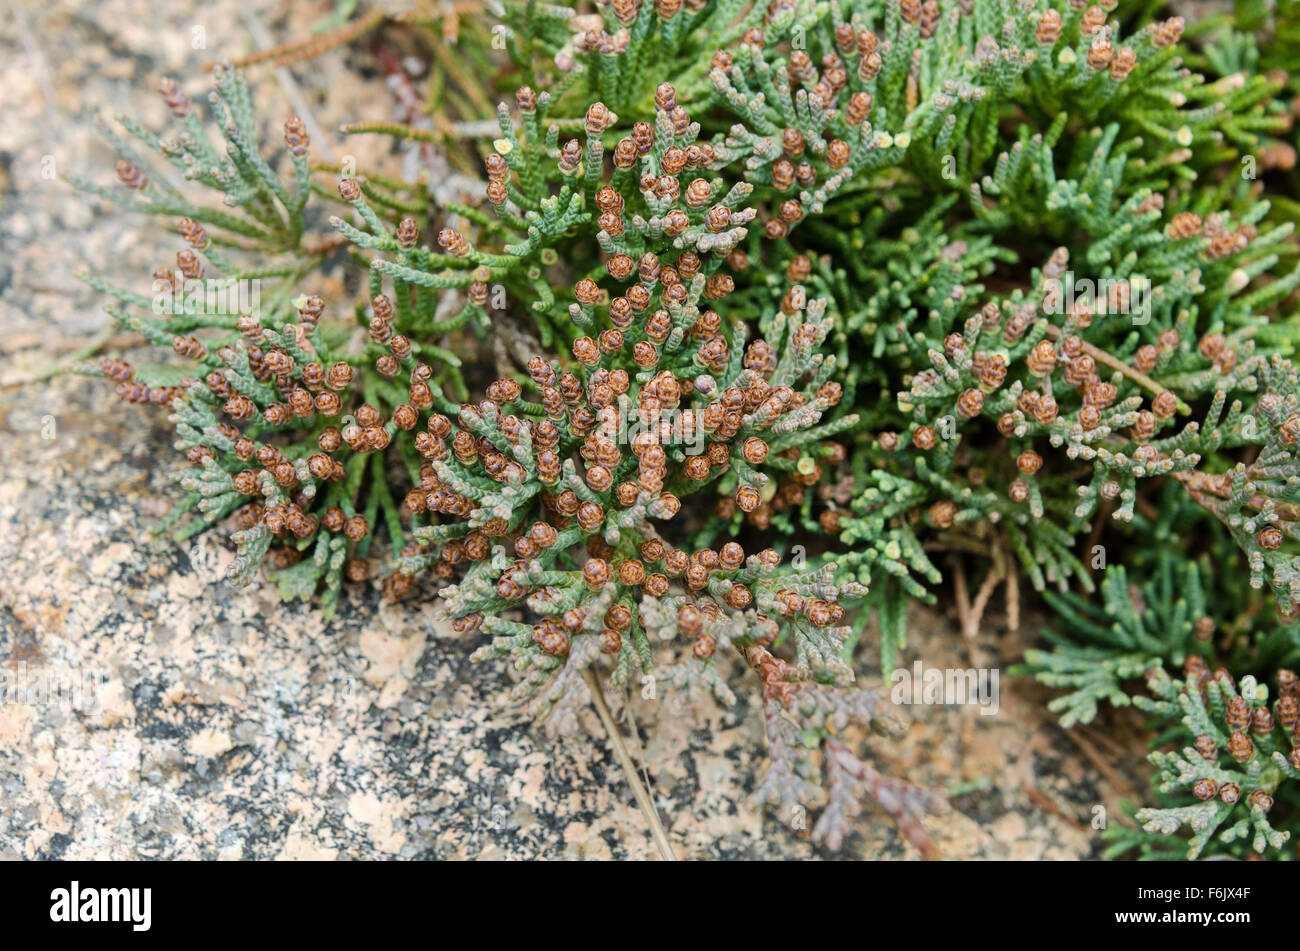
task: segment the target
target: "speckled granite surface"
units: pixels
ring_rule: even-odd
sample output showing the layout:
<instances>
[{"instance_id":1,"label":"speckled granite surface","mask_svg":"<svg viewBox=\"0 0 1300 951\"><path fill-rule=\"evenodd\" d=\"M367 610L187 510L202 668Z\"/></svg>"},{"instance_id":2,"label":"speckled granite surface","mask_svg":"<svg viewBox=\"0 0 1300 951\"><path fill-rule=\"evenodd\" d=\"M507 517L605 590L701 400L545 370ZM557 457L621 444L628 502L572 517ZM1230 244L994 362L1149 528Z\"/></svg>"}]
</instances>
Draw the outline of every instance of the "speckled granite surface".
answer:
<instances>
[{"instance_id":1,"label":"speckled granite surface","mask_svg":"<svg viewBox=\"0 0 1300 951\"><path fill-rule=\"evenodd\" d=\"M654 857L653 846L592 711L585 718L586 735L547 741L502 700L508 677L501 664L469 665L475 642L437 624L427 601L388 606L373 588L351 589L333 621L300 604L281 605L268 590L234 590L221 580L232 555L212 538L188 547L148 544L145 531L177 495L168 478L175 463L163 414L122 405L96 381L38 375L108 327L100 300L71 277L83 261L116 282L140 282L176 249L164 232L95 204L42 175L44 169L111 180L111 157L94 136L91 116L123 110L160 124L165 111L154 90L161 75L176 74L197 100L202 61L249 48L240 3L166 4L119 0L84 4L19 0L0 13L0 77L7 92L0 135L0 667L16 680L51 680L76 688L63 702L0 703L0 858L163 858L282 859ZM958 792L953 815L928 822L947 857L1072 858L1097 854L1098 840L1088 824L1095 802L1118 814L1118 794L1133 795L1126 778L1105 766L1110 750L1094 745L1087 757L1043 716L1041 694L1004 677L1000 715L985 718L971 708L917 708L915 727L901 743L873 741L878 768ZM826 857L806 837L744 803L761 775L763 739L752 697L743 693L737 707L723 711L708 701L676 714L666 704L611 696L679 854L694 858ZM322 126L387 111L382 81L339 81L350 53L336 52L296 74ZM868 807L842 854L858 857L917 858L882 812ZM914 647L930 665L969 665L950 621L928 614L915 619ZM258 99L276 117L288 113L270 71L253 73ZM286 6L256 1L250 7L274 36L286 36ZM125 335L105 339L102 352L130 354L139 341ZM293 4L295 22L311 22L328 12L324 5ZM380 162L380 144L349 140L348 152ZM991 623L985 650L1007 647ZM202 25L208 50L193 50L194 27Z\"/></svg>"}]
</instances>

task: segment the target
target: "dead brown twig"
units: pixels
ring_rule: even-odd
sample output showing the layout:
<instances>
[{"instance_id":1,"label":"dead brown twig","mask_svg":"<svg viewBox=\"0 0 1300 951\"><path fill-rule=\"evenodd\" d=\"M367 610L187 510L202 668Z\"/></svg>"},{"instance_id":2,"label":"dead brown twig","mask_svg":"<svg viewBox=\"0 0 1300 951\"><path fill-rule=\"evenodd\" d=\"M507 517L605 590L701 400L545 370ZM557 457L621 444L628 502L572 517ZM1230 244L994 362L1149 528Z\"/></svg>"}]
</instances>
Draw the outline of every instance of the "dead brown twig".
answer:
<instances>
[{"instance_id":1,"label":"dead brown twig","mask_svg":"<svg viewBox=\"0 0 1300 951\"><path fill-rule=\"evenodd\" d=\"M257 52L231 61L234 67L244 67L271 61L278 67L319 56L376 28L390 17L382 10L376 10L355 21L300 41L264 47ZM211 62L204 64L204 71L211 71L219 63Z\"/></svg>"},{"instance_id":2,"label":"dead brown twig","mask_svg":"<svg viewBox=\"0 0 1300 951\"><path fill-rule=\"evenodd\" d=\"M1232 478L1229 473L1213 474L1196 471L1177 471L1171 474L1182 483L1194 500L1211 511L1215 510L1214 503L1215 499L1228 499L1231 495ZM1293 504L1270 499L1263 494L1255 493L1246 504L1254 510L1262 510L1267 503L1272 502L1275 510L1286 521L1300 521L1300 506ZM1247 469L1247 479L1253 474L1253 469Z\"/></svg>"},{"instance_id":3,"label":"dead brown twig","mask_svg":"<svg viewBox=\"0 0 1300 951\"><path fill-rule=\"evenodd\" d=\"M1121 373L1139 385L1156 395L1166 392L1168 388L1092 344L1081 340L1081 349L1097 362L1105 365ZM1063 332L1060 328L1048 323L1046 329L1047 336L1054 340L1059 340ZM1188 415L1191 411L1190 407L1180 399L1178 403L1178 412L1183 415Z\"/></svg>"},{"instance_id":4,"label":"dead brown twig","mask_svg":"<svg viewBox=\"0 0 1300 951\"><path fill-rule=\"evenodd\" d=\"M614 721L604 696L597 674L590 665L583 672L592 697L592 701L620 766L637 802L649 825L652 837L662 858L669 861L677 861L677 856L672 847L651 796L641 779L622 735Z\"/></svg>"}]
</instances>

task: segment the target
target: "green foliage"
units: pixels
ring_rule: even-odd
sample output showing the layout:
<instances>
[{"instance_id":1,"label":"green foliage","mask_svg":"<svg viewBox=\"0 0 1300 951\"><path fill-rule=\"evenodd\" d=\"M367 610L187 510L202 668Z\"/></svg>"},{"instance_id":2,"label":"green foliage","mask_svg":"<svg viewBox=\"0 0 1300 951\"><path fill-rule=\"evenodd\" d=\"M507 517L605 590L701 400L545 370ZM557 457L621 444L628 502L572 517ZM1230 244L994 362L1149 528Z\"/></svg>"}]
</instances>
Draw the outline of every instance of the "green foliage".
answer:
<instances>
[{"instance_id":1,"label":"green foliage","mask_svg":"<svg viewBox=\"0 0 1300 951\"><path fill-rule=\"evenodd\" d=\"M1187 846L1187 858L1196 859L1210 847L1233 854L1248 850L1258 853L1283 848L1291 832L1276 829L1269 818L1273 811L1294 812L1295 788L1284 781L1300 779L1300 739L1294 731L1298 709L1295 674L1279 671L1279 700L1270 706L1267 687L1248 675L1237 684L1226 671L1211 675L1204 664L1192 665L1185 681L1179 682L1158 670L1147 683L1155 698L1137 697L1135 704L1165 720L1179 719L1181 728L1170 738L1176 749L1151 753L1150 759L1159 771L1156 783L1163 805L1136 811L1135 817L1146 833L1169 836L1186 827L1192 834Z\"/></svg>"},{"instance_id":2,"label":"green foliage","mask_svg":"<svg viewBox=\"0 0 1300 951\"><path fill-rule=\"evenodd\" d=\"M741 122L724 136L728 155L744 157L757 202L769 201L768 237L783 238L770 253L839 311L844 351L867 352L873 360L850 361L842 384L867 426L850 455L859 490L839 511L841 568L868 585L892 577L921 599L940 578L933 547L1010 551L1035 589L1090 592L1093 582L1077 548L1107 514L1103 543L1124 546L1146 481L1174 479L1224 523L1244 553L1253 584L1269 584L1290 612L1298 570L1294 550L1262 548L1258 533L1274 522L1290 538L1287 507L1295 459L1284 424L1294 410L1293 329L1271 318L1300 280L1291 251L1292 225L1269 219L1271 207L1234 168L1236 158L1285 126L1276 109L1277 79L1255 74L1208 82L1184 69L1174 52L1182 20L1137 25L1128 36L1093 8L977 3L968 17L956 7L916 19L908 6L794 4L711 74L720 97ZM1253 446L1262 448L1277 479L1255 481ZM894 663L890 641L880 659L886 670Z\"/></svg>"}]
</instances>

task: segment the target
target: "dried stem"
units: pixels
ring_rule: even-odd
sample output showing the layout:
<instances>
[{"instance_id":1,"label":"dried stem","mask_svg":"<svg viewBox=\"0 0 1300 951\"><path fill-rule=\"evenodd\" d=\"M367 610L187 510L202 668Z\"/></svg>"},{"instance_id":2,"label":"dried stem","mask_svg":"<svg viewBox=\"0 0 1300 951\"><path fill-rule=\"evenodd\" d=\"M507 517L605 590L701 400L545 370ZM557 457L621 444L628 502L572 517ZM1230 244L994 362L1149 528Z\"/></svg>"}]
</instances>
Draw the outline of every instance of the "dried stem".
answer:
<instances>
[{"instance_id":1,"label":"dried stem","mask_svg":"<svg viewBox=\"0 0 1300 951\"><path fill-rule=\"evenodd\" d=\"M652 798L642 782L625 742L614 721L603 694L599 679L593 667L589 666L583 671L592 696L592 701L608 737L617 759L637 802L647 821L654 840L662 858L671 862L678 859L671 845Z\"/></svg>"},{"instance_id":2,"label":"dried stem","mask_svg":"<svg viewBox=\"0 0 1300 951\"><path fill-rule=\"evenodd\" d=\"M388 17L384 11L376 10L353 22L302 41L263 48L257 52L233 61L233 66L242 67L273 60L277 66L284 66L297 61L313 58L363 35L383 23ZM210 72L217 63L207 63L203 68Z\"/></svg>"},{"instance_id":3,"label":"dried stem","mask_svg":"<svg viewBox=\"0 0 1300 951\"><path fill-rule=\"evenodd\" d=\"M1081 349L1099 363L1103 364L1121 373L1139 385L1156 395L1163 393L1169 389L1087 341L1081 341ZM1047 335L1054 340L1060 339L1062 330L1054 325L1047 324ZM1189 415L1192 409L1179 398L1177 411L1182 415Z\"/></svg>"},{"instance_id":4,"label":"dried stem","mask_svg":"<svg viewBox=\"0 0 1300 951\"><path fill-rule=\"evenodd\" d=\"M1221 499L1228 499L1231 494L1231 473L1214 474L1195 471L1186 472L1180 471L1171 474L1182 483L1194 500L1211 512L1217 512L1212 496ZM1270 499L1261 493L1255 493L1247 503L1252 509L1261 510L1271 501L1277 514L1287 521L1300 521L1300 506L1293 504ZM1254 475L1253 467L1246 472L1248 478Z\"/></svg>"}]
</instances>

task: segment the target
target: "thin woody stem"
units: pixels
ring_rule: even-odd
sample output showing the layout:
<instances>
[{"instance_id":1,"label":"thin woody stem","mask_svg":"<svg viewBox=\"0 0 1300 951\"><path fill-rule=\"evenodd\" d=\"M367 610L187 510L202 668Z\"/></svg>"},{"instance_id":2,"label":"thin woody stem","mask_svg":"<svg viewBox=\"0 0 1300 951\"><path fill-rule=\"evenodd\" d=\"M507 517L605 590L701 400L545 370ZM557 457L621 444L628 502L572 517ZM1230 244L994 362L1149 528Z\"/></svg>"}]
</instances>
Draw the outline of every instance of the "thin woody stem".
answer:
<instances>
[{"instance_id":1,"label":"thin woody stem","mask_svg":"<svg viewBox=\"0 0 1300 951\"><path fill-rule=\"evenodd\" d=\"M284 66L303 59L313 58L365 34L390 18L383 10L376 10L362 18L305 40L266 48L250 55L233 60L232 66L239 68L274 60L276 66ZM211 62L204 65L204 71L211 71L217 63Z\"/></svg>"},{"instance_id":2,"label":"thin woody stem","mask_svg":"<svg viewBox=\"0 0 1300 951\"><path fill-rule=\"evenodd\" d=\"M593 667L589 666L583 672L591 694L593 703L628 783L638 804L646 819L661 857L670 861L678 860L662 824L653 800L641 779L624 740L613 719L603 694L599 679Z\"/></svg>"},{"instance_id":3,"label":"thin woody stem","mask_svg":"<svg viewBox=\"0 0 1300 951\"><path fill-rule=\"evenodd\" d=\"M1231 477L1229 473L1213 474L1196 471L1180 471L1172 473L1173 477L1182 483L1194 500L1204 507L1213 511L1211 496L1221 499L1228 499L1231 495ZM1260 493L1256 493L1246 502L1249 507L1258 511L1271 501L1276 512L1286 521L1300 521L1300 506L1270 498ZM1247 471L1248 478L1254 473L1252 469Z\"/></svg>"},{"instance_id":4,"label":"thin woody stem","mask_svg":"<svg viewBox=\"0 0 1300 951\"><path fill-rule=\"evenodd\" d=\"M1098 362L1118 371L1139 385L1156 395L1166 392L1168 388L1088 342L1080 340L1082 350ZM1052 324L1047 324L1046 333L1052 340L1059 340L1062 335L1062 329ZM1178 412L1183 415L1188 415L1191 411L1190 407L1180 399L1178 403Z\"/></svg>"}]
</instances>

